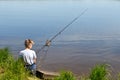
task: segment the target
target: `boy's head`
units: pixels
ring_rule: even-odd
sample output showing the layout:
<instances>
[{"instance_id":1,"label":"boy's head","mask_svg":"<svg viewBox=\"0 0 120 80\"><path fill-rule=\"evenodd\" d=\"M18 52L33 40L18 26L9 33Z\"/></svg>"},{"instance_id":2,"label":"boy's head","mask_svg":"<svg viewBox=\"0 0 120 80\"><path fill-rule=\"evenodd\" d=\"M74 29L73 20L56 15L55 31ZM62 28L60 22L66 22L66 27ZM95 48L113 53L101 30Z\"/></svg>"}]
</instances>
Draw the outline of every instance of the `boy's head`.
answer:
<instances>
[{"instance_id":1,"label":"boy's head","mask_svg":"<svg viewBox=\"0 0 120 80\"><path fill-rule=\"evenodd\" d=\"M33 44L35 44L33 43L35 42L30 39L26 39L24 43L25 47L31 49Z\"/></svg>"}]
</instances>

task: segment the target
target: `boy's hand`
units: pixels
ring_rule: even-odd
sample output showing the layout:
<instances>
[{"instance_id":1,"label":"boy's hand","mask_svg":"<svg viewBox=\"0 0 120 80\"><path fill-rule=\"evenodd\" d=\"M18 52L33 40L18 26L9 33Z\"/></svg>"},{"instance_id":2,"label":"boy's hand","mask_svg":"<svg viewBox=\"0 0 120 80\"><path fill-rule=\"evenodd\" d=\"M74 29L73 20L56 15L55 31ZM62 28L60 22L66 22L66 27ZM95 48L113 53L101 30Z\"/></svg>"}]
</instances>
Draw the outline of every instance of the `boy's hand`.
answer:
<instances>
[{"instance_id":1,"label":"boy's hand","mask_svg":"<svg viewBox=\"0 0 120 80\"><path fill-rule=\"evenodd\" d=\"M47 40L45 46L50 46L51 42L50 40Z\"/></svg>"}]
</instances>

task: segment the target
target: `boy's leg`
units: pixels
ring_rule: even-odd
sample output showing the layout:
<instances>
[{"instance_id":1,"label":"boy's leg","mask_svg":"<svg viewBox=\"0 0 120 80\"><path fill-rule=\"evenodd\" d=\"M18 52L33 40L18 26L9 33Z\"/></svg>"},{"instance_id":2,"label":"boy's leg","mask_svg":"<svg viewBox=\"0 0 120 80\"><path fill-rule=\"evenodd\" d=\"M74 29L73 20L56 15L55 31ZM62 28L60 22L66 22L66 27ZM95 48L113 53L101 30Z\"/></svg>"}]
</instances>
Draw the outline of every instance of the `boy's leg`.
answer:
<instances>
[{"instance_id":1,"label":"boy's leg","mask_svg":"<svg viewBox=\"0 0 120 80\"><path fill-rule=\"evenodd\" d=\"M32 74L36 76L36 64L32 64L31 67Z\"/></svg>"}]
</instances>

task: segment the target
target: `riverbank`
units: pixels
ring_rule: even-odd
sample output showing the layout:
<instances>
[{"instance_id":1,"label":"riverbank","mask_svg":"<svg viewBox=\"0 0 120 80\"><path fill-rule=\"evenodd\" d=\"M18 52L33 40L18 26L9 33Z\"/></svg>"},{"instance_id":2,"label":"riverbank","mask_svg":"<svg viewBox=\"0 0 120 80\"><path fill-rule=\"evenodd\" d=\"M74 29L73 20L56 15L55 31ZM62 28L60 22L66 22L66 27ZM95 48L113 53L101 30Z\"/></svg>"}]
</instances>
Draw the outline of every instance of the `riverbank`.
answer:
<instances>
[{"instance_id":1,"label":"riverbank","mask_svg":"<svg viewBox=\"0 0 120 80\"><path fill-rule=\"evenodd\" d=\"M115 78L113 78L110 71L111 71L111 69L109 65L105 64L98 64L92 67L94 68L91 68L90 73L87 75L79 75L79 77L76 77L72 72L68 71L63 71L59 73L61 74L57 73L47 72L41 71L43 72L39 71L38 73L40 73L36 75L39 75L36 77L29 74L29 72L25 70L23 63L22 64L21 60L17 59L19 60L14 60L13 56L11 54L8 49L9 48L3 48L5 49L0 49L0 80L90 80L88 79L93 80L120 80L120 74L117 74L119 75ZM41 74L42 72L42 77L44 78L40 79L40 77L37 77L40 76Z\"/></svg>"},{"instance_id":2,"label":"riverbank","mask_svg":"<svg viewBox=\"0 0 120 80\"><path fill-rule=\"evenodd\" d=\"M84 74L88 74L93 66L94 65L99 63L100 64L108 64L112 66L112 72L114 76L118 76L117 75L120 71L120 59L119 61L120 55L119 56L120 50L119 48L120 46L120 41L118 40L79 40L81 41L61 42L56 42L55 44L53 43L49 49L48 53L45 60L43 62L41 67L41 64L40 57L42 57L44 56L42 52L41 51L38 55L37 64L38 71L39 70L50 72L58 72L62 70L66 70L71 71L76 75L78 76ZM6 42L1 42L0 44L1 48L7 46L9 47L11 52L15 58L17 58L19 53L22 49L24 49L23 43L22 41L24 40L19 40L14 39L10 40L10 44L9 42L8 44L9 41L8 41L4 40ZM36 44L33 46L33 50L38 51L36 50L42 46L42 43L39 47L38 45L39 41L35 40ZM19 42L14 42L17 41ZM2 45L4 46L1 46Z\"/></svg>"},{"instance_id":3,"label":"riverbank","mask_svg":"<svg viewBox=\"0 0 120 80\"><path fill-rule=\"evenodd\" d=\"M31 75L29 71L24 68L24 65L22 60L20 59L15 60L14 58L8 49L9 48L3 48L5 49L0 49L0 80L60 80L57 78L61 78L58 76L61 76L61 75L57 74L59 73L54 73L42 72L37 70L36 72L36 76ZM66 75L70 77L70 78L74 78L73 74L70 72L62 72L62 73L62 77L64 75Z\"/></svg>"}]
</instances>

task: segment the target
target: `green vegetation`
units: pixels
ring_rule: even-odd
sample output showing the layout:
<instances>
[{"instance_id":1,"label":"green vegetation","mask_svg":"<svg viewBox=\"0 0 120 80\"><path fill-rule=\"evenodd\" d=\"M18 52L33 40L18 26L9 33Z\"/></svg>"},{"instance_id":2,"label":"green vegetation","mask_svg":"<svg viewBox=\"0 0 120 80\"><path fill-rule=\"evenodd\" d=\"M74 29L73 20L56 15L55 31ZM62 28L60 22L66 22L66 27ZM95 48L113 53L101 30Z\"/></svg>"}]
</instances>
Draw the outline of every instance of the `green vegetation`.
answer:
<instances>
[{"instance_id":1,"label":"green vegetation","mask_svg":"<svg viewBox=\"0 0 120 80\"><path fill-rule=\"evenodd\" d=\"M73 72L70 72L62 71L60 75L60 76L57 77L53 80L76 80L75 76L71 73Z\"/></svg>"},{"instance_id":2,"label":"green vegetation","mask_svg":"<svg viewBox=\"0 0 120 80\"><path fill-rule=\"evenodd\" d=\"M98 65L94 65L96 66L92 68L88 76L81 76L81 79L79 80L111 80L109 79L110 77L110 72L107 67L109 66L105 64L96 64Z\"/></svg>"},{"instance_id":3,"label":"green vegetation","mask_svg":"<svg viewBox=\"0 0 120 80\"><path fill-rule=\"evenodd\" d=\"M108 75L110 74L109 71L108 69L107 71L107 66L109 65L103 64L101 65L96 65L91 71L89 78L92 80L108 80Z\"/></svg>"},{"instance_id":4,"label":"green vegetation","mask_svg":"<svg viewBox=\"0 0 120 80\"><path fill-rule=\"evenodd\" d=\"M1 76L0 74L0 80L27 80L27 76L25 75L28 75L28 72L26 71L22 62L19 58L19 60L14 60L14 59L10 54L8 48L4 48L6 49L1 49L0 52L0 68L1 72L0 70L1 74L0 72Z\"/></svg>"},{"instance_id":5,"label":"green vegetation","mask_svg":"<svg viewBox=\"0 0 120 80\"><path fill-rule=\"evenodd\" d=\"M8 49L9 48L3 48L5 49L0 49L0 80L40 80L35 77L34 76L30 77L29 72L25 70L23 63L23 61L21 59L15 60ZM91 69L90 74L87 76L80 76L80 79L79 79L72 74L74 73L67 71L63 71L59 74L61 75L57 77L55 77L52 79L44 79L47 80L110 80L110 70L108 70L108 65L104 64L101 64L97 65ZM120 73L118 76L118 80L120 80Z\"/></svg>"}]
</instances>

